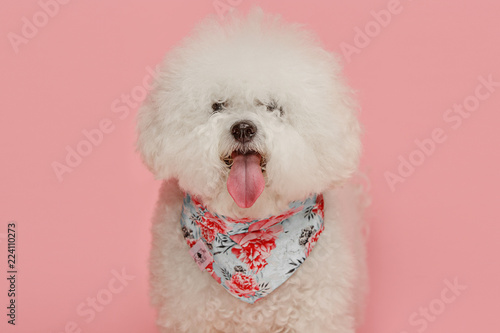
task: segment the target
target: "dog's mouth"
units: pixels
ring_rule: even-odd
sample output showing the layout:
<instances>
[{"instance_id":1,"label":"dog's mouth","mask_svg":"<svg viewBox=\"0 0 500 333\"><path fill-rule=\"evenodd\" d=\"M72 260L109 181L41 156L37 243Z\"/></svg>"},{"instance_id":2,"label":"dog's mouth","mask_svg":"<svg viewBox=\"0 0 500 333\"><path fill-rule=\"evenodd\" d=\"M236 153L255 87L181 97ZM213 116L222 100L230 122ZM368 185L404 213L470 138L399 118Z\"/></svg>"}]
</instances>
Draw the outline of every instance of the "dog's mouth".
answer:
<instances>
[{"instance_id":1,"label":"dog's mouth","mask_svg":"<svg viewBox=\"0 0 500 333\"><path fill-rule=\"evenodd\" d=\"M251 150L249 151L235 150L229 155L222 158L224 162L230 169L227 181L227 188L229 193L237 205L242 208L247 208L251 207L262 193L264 189L265 185L264 173L266 169L267 161L265 157L259 152Z\"/></svg>"},{"instance_id":2,"label":"dog's mouth","mask_svg":"<svg viewBox=\"0 0 500 333\"><path fill-rule=\"evenodd\" d=\"M266 157L262 154L256 151L252 150L244 152L241 150L236 150L231 153L221 158L224 163L225 163L230 170L233 165L234 161L233 155L234 156L241 155L245 155L252 154L260 156L260 162L259 164L261 168L262 173L266 172L267 161Z\"/></svg>"}]
</instances>

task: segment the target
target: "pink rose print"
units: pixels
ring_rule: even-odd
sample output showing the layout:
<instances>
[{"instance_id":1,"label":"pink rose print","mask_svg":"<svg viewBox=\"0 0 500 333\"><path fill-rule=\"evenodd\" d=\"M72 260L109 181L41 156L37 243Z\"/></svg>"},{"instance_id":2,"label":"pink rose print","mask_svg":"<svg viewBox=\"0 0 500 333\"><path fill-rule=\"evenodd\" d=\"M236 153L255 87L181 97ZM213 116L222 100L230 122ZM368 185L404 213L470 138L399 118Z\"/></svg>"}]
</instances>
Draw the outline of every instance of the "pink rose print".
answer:
<instances>
[{"instance_id":1,"label":"pink rose print","mask_svg":"<svg viewBox=\"0 0 500 333\"><path fill-rule=\"evenodd\" d=\"M230 236L231 239L238 244L231 249L232 253L240 260L246 264L249 269L257 273L263 269L267 264L266 260L270 255L272 250L276 248L275 242L278 237L278 234L283 231L283 227L281 225L270 228L264 231L262 230L240 234Z\"/></svg>"},{"instance_id":2,"label":"pink rose print","mask_svg":"<svg viewBox=\"0 0 500 333\"><path fill-rule=\"evenodd\" d=\"M286 219L290 217L299 211L302 210L303 206L297 208L295 208L288 211L280 215L274 216L254 223L248 228L249 232L252 232L257 230L266 229L271 227L276 224L281 222Z\"/></svg>"},{"instance_id":3,"label":"pink rose print","mask_svg":"<svg viewBox=\"0 0 500 333\"><path fill-rule=\"evenodd\" d=\"M259 287L255 281L254 277L246 275L242 273L234 273L231 278L231 280L227 280L226 285L231 293L239 297L245 297L247 298L255 295L256 291L259 291Z\"/></svg>"},{"instance_id":4,"label":"pink rose print","mask_svg":"<svg viewBox=\"0 0 500 333\"><path fill-rule=\"evenodd\" d=\"M241 219L236 218L226 217L227 222L232 223L247 223L253 221L253 219L251 218L239 218Z\"/></svg>"},{"instance_id":5,"label":"pink rose print","mask_svg":"<svg viewBox=\"0 0 500 333\"><path fill-rule=\"evenodd\" d=\"M198 207L203 209L204 208L201 202L194 196L192 196L191 199L193 201L194 205Z\"/></svg>"},{"instance_id":6,"label":"pink rose print","mask_svg":"<svg viewBox=\"0 0 500 333\"><path fill-rule=\"evenodd\" d=\"M319 214L323 219L324 217L324 201L322 193L317 196L317 201L312 210L315 214Z\"/></svg>"},{"instance_id":7,"label":"pink rose print","mask_svg":"<svg viewBox=\"0 0 500 333\"><path fill-rule=\"evenodd\" d=\"M197 241L194 239L190 238L186 238L186 241L189 247L191 248L195 245Z\"/></svg>"},{"instance_id":8,"label":"pink rose print","mask_svg":"<svg viewBox=\"0 0 500 333\"><path fill-rule=\"evenodd\" d=\"M226 233L228 230L228 228L223 220L213 215L207 211L202 215L200 220L196 220L196 221L200 228L204 237L209 244L214 240L215 236L219 233Z\"/></svg>"}]
</instances>

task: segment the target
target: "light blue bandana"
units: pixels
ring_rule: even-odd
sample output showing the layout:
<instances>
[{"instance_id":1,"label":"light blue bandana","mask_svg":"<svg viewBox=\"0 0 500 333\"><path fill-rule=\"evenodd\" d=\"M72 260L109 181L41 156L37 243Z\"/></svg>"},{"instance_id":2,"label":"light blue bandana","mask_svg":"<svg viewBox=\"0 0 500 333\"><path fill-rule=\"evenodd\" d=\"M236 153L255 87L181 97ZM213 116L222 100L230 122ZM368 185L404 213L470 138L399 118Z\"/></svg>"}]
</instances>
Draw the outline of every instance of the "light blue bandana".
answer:
<instances>
[{"instance_id":1,"label":"light blue bandana","mask_svg":"<svg viewBox=\"0 0 500 333\"><path fill-rule=\"evenodd\" d=\"M184 237L190 248L189 252L201 270L205 270L232 295L248 303L253 303L272 292L290 277L294 273L310 254L324 228L324 204L322 195L314 195L303 201L296 201L289 204L290 209L282 214L261 220L243 219L234 219L213 213L187 193L184 198L180 222Z\"/></svg>"}]
</instances>

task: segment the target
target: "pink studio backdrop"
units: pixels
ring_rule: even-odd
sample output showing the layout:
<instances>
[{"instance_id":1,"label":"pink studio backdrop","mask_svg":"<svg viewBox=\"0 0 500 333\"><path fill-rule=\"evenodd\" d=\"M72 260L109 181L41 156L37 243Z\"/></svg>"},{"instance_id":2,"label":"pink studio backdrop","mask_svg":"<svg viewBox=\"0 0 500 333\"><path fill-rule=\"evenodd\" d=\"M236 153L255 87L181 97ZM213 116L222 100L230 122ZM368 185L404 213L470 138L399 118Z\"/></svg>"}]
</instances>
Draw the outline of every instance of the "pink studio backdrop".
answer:
<instances>
[{"instance_id":1,"label":"pink studio backdrop","mask_svg":"<svg viewBox=\"0 0 500 333\"><path fill-rule=\"evenodd\" d=\"M148 172L134 151L136 111L150 80L150 72L172 45L181 40L200 19L217 11L213 1L106 1L4 0L0 5L1 94L0 167L0 331L5 332L157 332L148 298L148 260L150 220L159 184ZM358 91L365 131L362 170L370 176L372 205L366 214L372 229L368 247L371 287L365 325L359 332L410 333L444 333L497 332L500 326L498 299L500 295L499 153L500 89L500 2L492 0L440 1L381 0L361 1L288 1L218 0L214 3L231 4L244 11L256 4L289 20L302 23L319 34L327 49L340 53L350 85ZM16 221L16 326L8 324L7 224Z\"/></svg>"}]
</instances>

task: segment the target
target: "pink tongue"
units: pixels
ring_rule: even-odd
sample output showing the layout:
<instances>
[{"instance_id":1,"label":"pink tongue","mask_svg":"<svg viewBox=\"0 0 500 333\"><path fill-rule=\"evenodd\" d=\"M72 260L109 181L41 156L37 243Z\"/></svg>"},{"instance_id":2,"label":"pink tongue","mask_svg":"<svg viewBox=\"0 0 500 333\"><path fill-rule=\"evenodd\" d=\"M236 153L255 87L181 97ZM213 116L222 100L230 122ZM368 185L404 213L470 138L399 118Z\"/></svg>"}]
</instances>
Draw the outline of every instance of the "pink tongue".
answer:
<instances>
[{"instance_id":1,"label":"pink tongue","mask_svg":"<svg viewBox=\"0 0 500 333\"><path fill-rule=\"evenodd\" d=\"M233 153L233 164L231 168L227 182L227 188L231 196L238 206L242 208L248 208L252 206L263 191L265 186L265 181L262 173L260 164L261 156L257 154L248 154L246 155Z\"/></svg>"}]
</instances>

